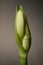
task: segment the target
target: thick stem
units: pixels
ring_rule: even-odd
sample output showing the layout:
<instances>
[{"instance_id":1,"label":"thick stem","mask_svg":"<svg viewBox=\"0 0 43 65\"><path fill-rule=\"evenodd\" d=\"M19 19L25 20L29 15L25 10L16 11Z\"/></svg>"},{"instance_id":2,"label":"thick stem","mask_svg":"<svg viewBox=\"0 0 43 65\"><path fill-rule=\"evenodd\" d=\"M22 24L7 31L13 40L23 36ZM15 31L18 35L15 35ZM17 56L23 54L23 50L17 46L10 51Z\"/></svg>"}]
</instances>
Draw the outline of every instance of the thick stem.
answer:
<instances>
[{"instance_id":1,"label":"thick stem","mask_svg":"<svg viewBox=\"0 0 43 65\"><path fill-rule=\"evenodd\" d=\"M27 53L20 52L20 65L27 65Z\"/></svg>"},{"instance_id":2,"label":"thick stem","mask_svg":"<svg viewBox=\"0 0 43 65\"><path fill-rule=\"evenodd\" d=\"M20 65L27 65L27 56L26 58L20 57Z\"/></svg>"}]
</instances>

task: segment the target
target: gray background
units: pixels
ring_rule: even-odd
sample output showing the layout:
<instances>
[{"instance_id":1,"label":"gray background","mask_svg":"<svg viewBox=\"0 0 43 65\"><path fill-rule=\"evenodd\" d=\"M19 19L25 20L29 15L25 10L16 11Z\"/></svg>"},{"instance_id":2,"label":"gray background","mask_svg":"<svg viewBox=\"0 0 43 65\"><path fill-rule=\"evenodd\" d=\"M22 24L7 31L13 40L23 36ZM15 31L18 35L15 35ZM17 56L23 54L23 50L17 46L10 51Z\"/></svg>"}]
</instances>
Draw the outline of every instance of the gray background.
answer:
<instances>
[{"instance_id":1,"label":"gray background","mask_svg":"<svg viewBox=\"0 0 43 65\"><path fill-rule=\"evenodd\" d=\"M43 65L43 1L39 0L41 1L37 0L33 0L35 1L29 0L0 0L0 65L19 65L19 55L18 46L16 44L14 36L14 20L15 14L16 10L15 12L17 3L18 5L22 5L26 14L28 21L31 33L32 37L31 47L28 55L28 65Z\"/></svg>"}]
</instances>

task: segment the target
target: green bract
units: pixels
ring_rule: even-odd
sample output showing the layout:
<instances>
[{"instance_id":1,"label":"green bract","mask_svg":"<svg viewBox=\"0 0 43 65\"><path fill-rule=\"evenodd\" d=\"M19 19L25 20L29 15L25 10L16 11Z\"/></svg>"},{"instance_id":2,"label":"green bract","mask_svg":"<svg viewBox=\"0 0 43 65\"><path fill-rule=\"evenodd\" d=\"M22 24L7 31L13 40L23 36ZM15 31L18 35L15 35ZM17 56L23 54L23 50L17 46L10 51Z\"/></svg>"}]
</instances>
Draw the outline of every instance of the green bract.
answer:
<instances>
[{"instance_id":1,"label":"green bract","mask_svg":"<svg viewBox=\"0 0 43 65\"><path fill-rule=\"evenodd\" d=\"M31 35L30 30L28 24L27 18L23 9L21 5L20 7L18 7L17 6L16 11L15 24L15 33L16 41L18 45L20 53L21 58L22 57L26 57L30 47L31 43ZM22 63L24 64L21 65L26 64L24 63L23 62L25 61L21 62ZM23 60L23 59L22 58L22 60Z\"/></svg>"}]
</instances>

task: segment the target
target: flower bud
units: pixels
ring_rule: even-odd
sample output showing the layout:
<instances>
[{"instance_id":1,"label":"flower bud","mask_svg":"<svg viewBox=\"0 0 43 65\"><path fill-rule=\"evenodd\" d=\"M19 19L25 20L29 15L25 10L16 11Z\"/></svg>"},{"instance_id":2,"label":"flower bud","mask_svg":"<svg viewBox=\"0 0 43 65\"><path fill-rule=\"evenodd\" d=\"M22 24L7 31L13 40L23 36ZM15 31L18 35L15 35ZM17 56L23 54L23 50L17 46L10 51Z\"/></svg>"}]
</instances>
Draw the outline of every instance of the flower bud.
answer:
<instances>
[{"instance_id":1,"label":"flower bud","mask_svg":"<svg viewBox=\"0 0 43 65\"><path fill-rule=\"evenodd\" d=\"M16 18L16 26L18 34L20 37L21 38L23 38L24 34L24 21L23 14L21 10L20 9L17 13Z\"/></svg>"},{"instance_id":2,"label":"flower bud","mask_svg":"<svg viewBox=\"0 0 43 65\"><path fill-rule=\"evenodd\" d=\"M23 49L24 47L25 51L28 51L29 49L30 43L30 39L28 35L25 35L23 39Z\"/></svg>"},{"instance_id":3,"label":"flower bud","mask_svg":"<svg viewBox=\"0 0 43 65\"><path fill-rule=\"evenodd\" d=\"M24 12L21 6L20 8L17 8L19 9L15 11L17 11L16 14L16 19L15 24L16 22L15 26L16 24L15 28L16 26L16 38L19 48L21 48L25 50L26 51L28 51L30 47L31 41L31 37L30 30L28 24L27 17L26 17Z\"/></svg>"}]
</instances>

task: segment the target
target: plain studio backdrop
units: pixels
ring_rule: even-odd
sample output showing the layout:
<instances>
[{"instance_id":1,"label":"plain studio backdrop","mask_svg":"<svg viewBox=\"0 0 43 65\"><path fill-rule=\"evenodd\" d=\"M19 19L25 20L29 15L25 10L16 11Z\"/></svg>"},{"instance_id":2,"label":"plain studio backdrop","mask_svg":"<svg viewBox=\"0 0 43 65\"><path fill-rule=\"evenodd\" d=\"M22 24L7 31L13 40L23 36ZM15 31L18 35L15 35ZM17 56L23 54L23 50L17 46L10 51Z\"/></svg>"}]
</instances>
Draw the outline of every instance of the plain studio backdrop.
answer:
<instances>
[{"instance_id":1,"label":"plain studio backdrop","mask_svg":"<svg viewBox=\"0 0 43 65\"><path fill-rule=\"evenodd\" d=\"M18 46L16 44L14 33L14 19L16 11L16 5L20 5L18 6L22 5L23 7L28 20L28 22L30 29L32 38L31 47L28 54L28 65L43 65L43 1L39 0L41 1L37 0L38 1L34 0L35 1L29 0L0 0L0 65L19 65L19 53Z\"/></svg>"}]
</instances>

